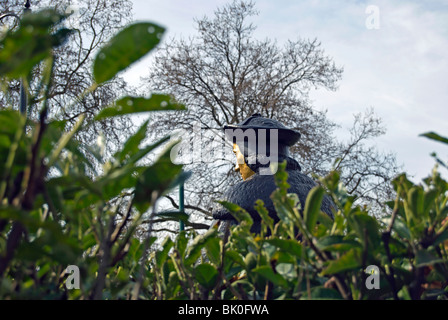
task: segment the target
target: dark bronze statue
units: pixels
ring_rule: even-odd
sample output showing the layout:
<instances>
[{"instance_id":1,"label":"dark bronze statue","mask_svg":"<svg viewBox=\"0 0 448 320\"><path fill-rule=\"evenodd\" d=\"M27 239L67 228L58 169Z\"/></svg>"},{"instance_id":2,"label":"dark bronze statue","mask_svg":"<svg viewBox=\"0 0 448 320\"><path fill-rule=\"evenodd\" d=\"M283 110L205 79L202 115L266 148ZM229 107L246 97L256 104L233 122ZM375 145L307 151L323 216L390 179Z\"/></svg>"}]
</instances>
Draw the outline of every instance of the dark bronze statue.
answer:
<instances>
[{"instance_id":1,"label":"dark bronze statue","mask_svg":"<svg viewBox=\"0 0 448 320\"><path fill-rule=\"evenodd\" d=\"M300 136L299 132L287 128L278 121L262 117L260 114L254 114L242 122L236 125L228 125L224 127L226 138L233 143L233 150L237 158L237 165L235 169L241 173L243 180L227 190L222 199L237 204L250 214L254 221L251 231L257 233L261 230L261 218L254 208L255 203L257 199L262 199L271 217L278 223L279 219L270 196L276 188L273 173L275 165L286 160L287 164L288 182L290 186L289 193L296 193L303 209L309 191L316 185L315 181L301 172L301 168L298 162L289 156L289 148L299 140ZM225 208L218 204L212 213L214 218L218 220L219 230L223 231L236 222L233 217ZM325 195L320 209L332 218L334 205L329 197Z\"/></svg>"}]
</instances>

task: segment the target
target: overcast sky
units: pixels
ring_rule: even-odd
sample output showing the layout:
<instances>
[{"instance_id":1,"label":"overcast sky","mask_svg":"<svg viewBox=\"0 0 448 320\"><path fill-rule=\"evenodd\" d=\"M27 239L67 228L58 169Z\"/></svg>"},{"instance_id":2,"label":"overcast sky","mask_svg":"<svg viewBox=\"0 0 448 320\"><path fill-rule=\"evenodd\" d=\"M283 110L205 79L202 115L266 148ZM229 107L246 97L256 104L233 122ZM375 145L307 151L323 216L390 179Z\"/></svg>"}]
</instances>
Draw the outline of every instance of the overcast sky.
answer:
<instances>
[{"instance_id":1,"label":"overcast sky","mask_svg":"<svg viewBox=\"0 0 448 320\"><path fill-rule=\"evenodd\" d=\"M310 93L316 109L327 110L329 118L342 126L345 132L353 121L353 115L372 107L382 119L388 132L376 141L379 151L394 152L408 174L413 175L416 182L429 174L435 163L430 153L434 151L444 160L448 160L448 146L417 136L429 130L448 137L448 58L448 0L417 1L347 1L323 0L300 1L288 0L257 0L255 5L260 14L252 20L257 27L256 37L275 39L280 45L288 39L307 38L317 38L328 55L332 57L337 65L345 68L337 91L315 90ZM167 28L166 37L187 37L196 34L194 18L206 15L212 18L214 10L231 1L217 0L133 0L135 20L150 20ZM148 73L151 59L146 58L125 73L126 79L135 82Z\"/></svg>"}]
</instances>

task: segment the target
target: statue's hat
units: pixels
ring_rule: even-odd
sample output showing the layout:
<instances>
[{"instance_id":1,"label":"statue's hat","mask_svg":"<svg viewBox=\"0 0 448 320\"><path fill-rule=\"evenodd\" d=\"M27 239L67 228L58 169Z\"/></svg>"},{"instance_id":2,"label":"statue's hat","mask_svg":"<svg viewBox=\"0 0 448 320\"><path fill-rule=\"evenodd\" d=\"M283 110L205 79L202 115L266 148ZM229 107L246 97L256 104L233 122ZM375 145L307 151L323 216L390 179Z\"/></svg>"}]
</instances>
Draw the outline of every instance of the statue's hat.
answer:
<instances>
[{"instance_id":1,"label":"statue's hat","mask_svg":"<svg viewBox=\"0 0 448 320\"><path fill-rule=\"evenodd\" d=\"M278 121L271 119L263 117L259 113L254 114L243 121L237 124L230 124L224 126L224 130L229 129L242 129L243 131L249 129L253 129L258 135L258 130L263 129L267 130L276 129L278 130L278 141L279 145L283 145L290 146L294 145L299 140L301 135L298 131L288 128ZM226 134L227 138L233 138L233 136Z\"/></svg>"}]
</instances>

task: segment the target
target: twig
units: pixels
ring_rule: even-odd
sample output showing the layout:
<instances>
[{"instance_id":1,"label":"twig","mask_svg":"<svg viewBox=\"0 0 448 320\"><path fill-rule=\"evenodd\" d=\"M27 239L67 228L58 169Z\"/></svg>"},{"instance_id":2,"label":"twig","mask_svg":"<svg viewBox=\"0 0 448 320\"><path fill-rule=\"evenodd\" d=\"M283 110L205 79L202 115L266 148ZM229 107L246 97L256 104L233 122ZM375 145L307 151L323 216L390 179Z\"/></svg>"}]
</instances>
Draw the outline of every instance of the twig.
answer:
<instances>
[{"instance_id":1,"label":"twig","mask_svg":"<svg viewBox=\"0 0 448 320\"><path fill-rule=\"evenodd\" d=\"M195 206L186 204L184 207L186 209L190 209L198 211L205 214L205 215L210 216L211 216L210 212L202 208ZM179 207L179 206L171 196L165 195L164 197L170 201L174 208L178 209Z\"/></svg>"},{"instance_id":2,"label":"twig","mask_svg":"<svg viewBox=\"0 0 448 320\"><path fill-rule=\"evenodd\" d=\"M230 232L229 228L226 228L225 231L223 239L221 241L221 259L220 264L217 271L220 277L220 279L224 279L224 270L225 252L225 248ZM218 287L220 287L220 283L218 281L214 288L215 292L213 297L213 301L219 299L219 293L223 290L218 290Z\"/></svg>"},{"instance_id":3,"label":"twig","mask_svg":"<svg viewBox=\"0 0 448 320\"><path fill-rule=\"evenodd\" d=\"M185 273L182 268L184 267L180 264L181 259L180 254L178 250L174 248L172 256L173 265L179 277L179 283L181 286L186 296L190 299L192 299L191 297L193 296L194 292L194 287L191 286L192 291L190 294L188 286L186 286L186 284L187 278Z\"/></svg>"},{"instance_id":4,"label":"twig","mask_svg":"<svg viewBox=\"0 0 448 320\"><path fill-rule=\"evenodd\" d=\"M144 248L143 255L141 260L139 273L135 284L132 293L131 300L137 300L139 296L143 281L143 275L145 271L146 261L148 256L148 252L150 240L150 236L152 232L152 224L149 224L146 236L144 243ZM156 213L156 207L158 196L158 192L153 191L151 195L152 211L149 219L151 220Z\"/></svg>"},{"instance_id":5,"label":"twig","mask_svg":"<svg viewBox=\"0 0 448 320\"><path fill-rule=\"evenodd\" d=\"M111 218L108 225L108 232L103 238L100 245L101 247L101 262L98 271L98 276L89 299L98 300L102 298L102 293L105 283L107 272L110 265L110 258L112 244L111 240L111 236L114 229L115 219Z\"/></svg>"},{"instance_id":6,"label":"twig","mask_svg":"<svg viewBox=\"0 0 448 320\"><path fill-rule=\"evenodd\" d=\"M389 271L390 275L385 272L386 278L390 284L392 288L393 294L395 300L399 300L398 294L396 288L394 269L392 266L392 261L393 259L391 254L389 245L392 229L398 213L399 196L400 190L398 190L397 195L395 202L394 207L389 224L385 232L383 232L382 237L383 242L384 246L390 265Z\"/></svg>"},{"instance_id":7,"label":"twig","mask_svg":"<svg viewBox=\"0 0 448 320\"><path fill-rule=\"evenodd\" d=\"M45 106L40 115L40 120L38 133L35 142L32 146L31 151L32 151L29 166L26 168L27 174L25 174L22 183L22 190L26 190L23 194L21 191L23 201L20 201L19 196L13 200L13 205L18 206L21 204L22 209L27 210L31 210L34 202L35 197L39 187L43 180L44 169L42 163L38 162L39 157L38 153L44 132L47 126L45 122L48 114L48 110ZM15 221L12 226L10 234L9 233L6 248L6 253L4 256L0 256L0 279L7 269L17 247L25 230L24 226L20 222Z\"/></svg>"},{"instance_id":8,"label":"twig","mask_svg":"<svg viewBox=\"0 0 448 320\"><path fill-rule=\"evenodd\" d=\"M132 212L132 207L134 202L134 198L132 198L129 202L128 208L127 208L125 216L122 221L115 229L112 235L111 241L114 243L115 242L116 242L126 224L130 216L131 210Z\"/></svg>"}]
</instances>

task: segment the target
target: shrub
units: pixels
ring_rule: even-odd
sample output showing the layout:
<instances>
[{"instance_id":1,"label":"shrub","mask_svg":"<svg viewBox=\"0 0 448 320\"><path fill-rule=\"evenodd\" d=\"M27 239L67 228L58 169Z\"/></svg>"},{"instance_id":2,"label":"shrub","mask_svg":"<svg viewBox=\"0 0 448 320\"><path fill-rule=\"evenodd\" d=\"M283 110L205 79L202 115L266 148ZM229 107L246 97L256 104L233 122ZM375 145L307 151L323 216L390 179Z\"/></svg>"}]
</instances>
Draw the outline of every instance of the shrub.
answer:
<instances>
[{"instance_id":1,"label":"shrub","mask_svg":"<svg viewBox=\"0 0 448 320\"><path fill-rule=\"evenodd\" d=\"M9 30L0 42L0 74L3 86L12 79L21 79L27 95L28 108L39 108L39 120L28 119L12 107L0 110L0 179L0 297L9 299L28 298L50 299L71 298L121 298L130 292L125 290L132 286L131 296L137 297L143 280L139 262L151 241L149 229L139 239L135 236L145 214L154 215L157 199L187 177L181 166L172 164L169 157L171 145L166 145L168 137L149 145L144 144L148 122L144 123L118 150L110 159L104 159L100 144L96 146L79 145L75 134L89 126L81 115L75 126L69 127L68 122L48 119L49 104L47 98L52 89L53 49L69 39L71 31L60 26L66 16L50 9L38 12L25 14L17 30ZM99 50L93 63L94 83L72 103L79 103L83 98L148 52L158 44L165 29L151 23L142 22L128 26L117 34L106 46ZM95 121L140 112L184 109L168 95L154 94L150 98L128 96L121 98L113 105L107 106L95 117ZM77 266L81 274L80 290L66 290L67 265ZM27 80L38 63L44 68L37 88L29 88ZM155 161L147 165L142 164L142 159L157 148L166 146Z\"/></svg>"},{"instance_id":2,"label":"shrub","mask_svg":"<svg viewBox=\"0 0 448 320\"><path fill-rule=\"evenodd\" d=\"M160 246L155 246L151 226L142 229L143 218L154 219L158 198L189 176L169 160L171 145L166 145L168 138L146 145L147 121L108 160L103 157L100 144L97 148L81 145L76 141L76 132L89 126L81 115L75 126L69 127L67 122L48 119L49 106L46 98L51 89L52 69L52 48L68 40L70 30L59 27L65 16L50 9L24 16L19 29L7 32L0 44L0 76L3 84L12 79L21 79L29 98L28 108L40 108L39 119L29 119L11 107L0 112L0 299L13 299L244 299L447 299L448 251L448 184L436 170L418 186L402 174L392 182L398 197L389 204L393 214L379 220L369 214L369 208L354 205L355 198L348 194L335 171L320 180L320 184L310 192L304 208L300 208L296 195L287 193L287 174L282 164L275 176L278 189L271 196L280 220L275 225L261 201L257 201L256 208L264 223L260 234L251 234L252 217L241 208L231 203L222 202L240 223L222 236L214 227L202 234L182 231L173 239L168 236ZM97 55L93 65L94 83L74 103L154 48L164 29L150 23L136 23L119 32ZM150 98L127 96L106 107L96 116L95 121L140 112L184 109L168 95L154 94ZM319 210L324 191L332 196L339 209L333 221ZM36 64L42 64L43 72L35 96L27 85L27 80ZM149 164L142 164L143 157L164 146L164 150ZM77 280L70 284L73 269L81 271ZM172 214L175 218L186 219L186 215Z\"/></svg>"},{"instance_id":3,"label":"shrub","mask_svg":"<svg viewBox=\"0 0 448 320\"><path fill-rule=\"evenodd\" d=\"M187 245L187 239L192 236L184 232L180 233L175 241L167 240L161 249L152 256L148 276L152 284L146 292L146 298L171 299L175 298L200 299L446 299L448 274L447 253L448 246L447 191L448 184L436 170L420 185L415 185L403 174L392 181L398 196L394 202L389 203L393 211L391 216L378 220L370 215L368 209L353 205L355 198L349 195L341 183L337 172L333 172L321 180L321 186L316 187L310 192L302 215L296 195L287 193L286 173L281 167L276 175L278 189L271 196L281 221L274 226L262 202L258 202L256 208L264 222L261 234L250 233L252 220L249 214L237 206L229 203L222 203L231 211L239 222L238 226L233 227L227 239L222 239L213 229L202 235L196 236L191 245ZM318 209L325 187L339 208L333 221ZM376 270L379 280L377 289L366 286L370 275L365 270ZM199 256L202 248L205 256Z\"/></svg>"}]
</instances>

